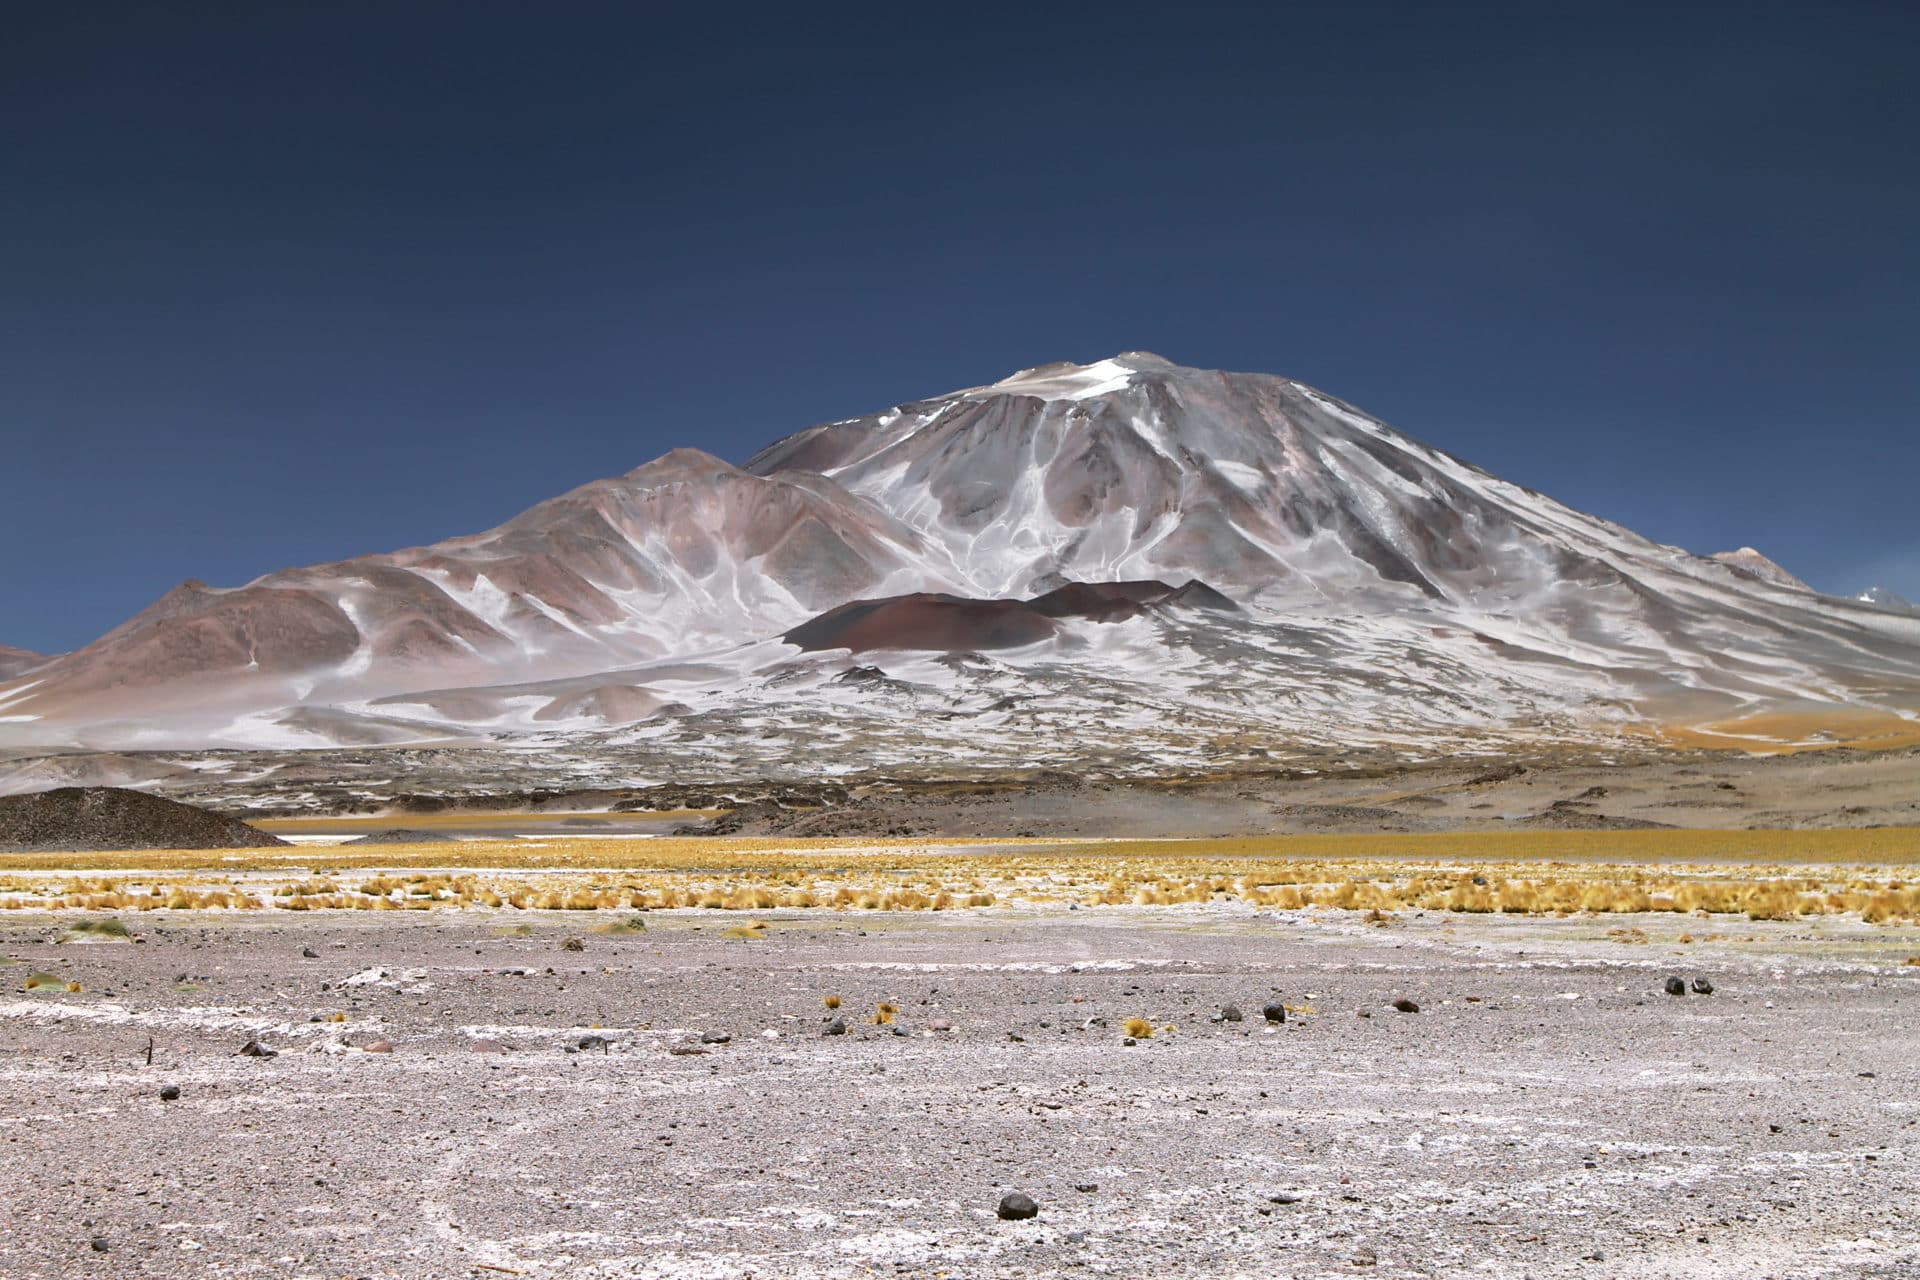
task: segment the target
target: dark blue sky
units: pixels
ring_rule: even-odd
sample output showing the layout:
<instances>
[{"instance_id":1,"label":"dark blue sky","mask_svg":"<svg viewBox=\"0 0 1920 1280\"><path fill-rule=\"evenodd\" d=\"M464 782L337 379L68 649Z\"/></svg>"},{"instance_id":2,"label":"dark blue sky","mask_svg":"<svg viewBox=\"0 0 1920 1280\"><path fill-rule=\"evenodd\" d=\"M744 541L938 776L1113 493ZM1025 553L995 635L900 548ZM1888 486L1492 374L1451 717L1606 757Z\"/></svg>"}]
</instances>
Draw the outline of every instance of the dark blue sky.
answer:
<instances>
[{"instance_id":1,"label":"dark blue sky","mask_svg":"<svg viewBox=\"0 0 1920 1280\"><path fill-rule=\"evenodd\" d=\"M1705 552L1750 542L1827 590L1881 583L1920 597L1920 93L1920 6L1901 4L1064 6L487 4L0 4L0 642L51 650L83 644L188 576L230 586L272 569L476 532L564 489L689 443L737 460L787 430L997 378L1022 366L1147 348L1188 364L1283 373L1322 386L1435 445L1654 537Z\"/></svg>"}]
</instances>

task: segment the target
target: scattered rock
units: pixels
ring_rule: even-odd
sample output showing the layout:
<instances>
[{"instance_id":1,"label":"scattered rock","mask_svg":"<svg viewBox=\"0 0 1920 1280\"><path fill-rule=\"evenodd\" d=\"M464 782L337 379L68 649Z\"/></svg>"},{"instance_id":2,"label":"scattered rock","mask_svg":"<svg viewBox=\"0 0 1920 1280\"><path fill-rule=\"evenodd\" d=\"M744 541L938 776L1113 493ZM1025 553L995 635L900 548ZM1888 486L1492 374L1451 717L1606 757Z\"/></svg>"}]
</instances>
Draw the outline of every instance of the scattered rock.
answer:
<instances>
[{"instance_id":1,"label":"scattered rock","mask_svg":"<svg viewBox=\"0 0 1920 1280\"><path fill-rule=\"evenodd\" d=\"M1289 1193L1279 1193L1268 1197L1270 1203L1278 1205L1290 1205L1300 1203L1303 1197Z\"/></svg>"},{"instance_id":2,"label":"scattered rock","mask_svg":"<svg viewBox=\"0 0 1920 1280\"><path fill-rule=\"evenodd\" d=\"M940 1032L952 1031L954 1028L953 1024L949 1020L941 1019L933 1019L927 1025L929 1030Z\"/></svg>"},{"instance_id":3,"label":"scattered rock","mask_svg":"<svg viewBox=\"0 0 1920 1280\"><path fill-rule=\"evenodd\" d=\"M702 1034L701 1039L702 1044L717 1045L729 1044L732 1038L729 1032L721 1031L709 1031Z\"/></svg>"},{"instance_id":4,"label":"scattered rock","mask_svg":"<svg viewBox=\"0 0 1920 1280\"><path fill-rule=\"evenodd\" d=\"M364 1052L378 1054L389 1054L393 1053L393 1047L389 1041L383 1040L377 1040L364 1047Z\"/></svg>"},{"instance_id":5,"label":"scattered rock","mask_svg":"<svg viewBox=\"0 0 1920 1280\"><path fill-rule=\"evenodd\" d=\"M1229 1023L1238 1023L1244 1020L1242 1012L1236 1005L1228 1004L1219 1009L1218 1017L1219 1021Z\"/></svg>"},{"instance_id":6,"label":"scattered rock","mask_svg":"<svg viewBox=\"0 0 1920 1280\"><path fill-rule=\"evenodd\" d=\"M1704 977L1695 977L1692 982L1692 991L1698 994L1707 995L1713 994L1715 989L1711 981Z\"/></svg>"},{"instance_id":7,"label":"scattered rock","mask_svg":"<svg viewBox=\"0 0 1920 1280\"><path fill-rule=\"evenodd\" d=\"M159 1098L164 1101L171 1101L178 1100L182 1093L178 1086L169 1084L159 1091Z\"/></svg>"},{"instance_id":8,"label":"scattered rock","mask_svg":"<svg viewBox=\"0 0 1920 1280\"><path fill-rule=\"evenodd\" d=\"M559 944L560 950L571 952L580 952L584 950L584 943L582 939L576 936L569 936Z\"/></svg>"},{"instance_id":9,"label":"scattered rock","mask_svg":"<svg viewBox=\"0 0 1920 1280\"><path fill-rule=\"evenodd\" d=\"M841 1036L846 1034L848 1029L847 1024L844 1019L836 1018L827 1024L822 1033L825 1036Z\"/></svg>"},{"instance_id":10,"label":"scattered rock","mask_svg":"<svg viewBox=\"0 0 1920 1280\"><path fill-rule=\"evenodd\" d=\"M677 1044L670 1047L669 1051L672 1056L701 1056L707 1054L709 1050L694 1044Z\"/></svg>"},{"instance_id":11,"label":"scattered rock","mask_svg":"<svg viewBox=\"0 0 1920 1280\"><path fill-rule=\"evenodd\" d=\"M1665 992L1672 996L1684 996L1687 992L1686 984L1682 978L1675 976L1669 976L1664 983Z\"/></svg>"},{"instance_id":12,"label":"scattered rock","mask_svg":"<svg viewBox=\"0 0 1920 1280\"><path fill-rule=\"evenodd\" d=\"M1392 1007L1399 1012L1411 1014L1416 1014L1420 1012L1420 1007L1417 1002L1407 998L1400 998L1392 1001Z\"/></svg>"},{"instance_id":13,"label":"scattered rock","mask_svg":"<svg viewBox=\"0 0 1920 1280\"><path fill-rule=\"evenodd\" d=\"M1286 1022L1287 1014L1284 1004L1277 1002L1269 1002L1262 1006L1262 1014L1266 1021L1273 1024L1280 1024Z\"/></svg>"},{"instance_id":14,"label":"scattered rock","mask_svg":"<svg viewBox=\"0 0 1920 1280\"><path fill-rule=\"evenodd\" d=\"M996 1211L998 1216L1004 1220L1021 1220L1035 1218L1039 1212L1039 1206L1031 1197L1019 1192L1012 1192L1002 1197Z\"/></svg>"},{"instance_id":15,"label":"scattered rock","mask_svg":"<svg viewBox=\"0 0 1920 1280\"><path fill-rule=\"evenodd\" d=\"M278 1051L263 1046L256 1040L250 1040L238 1051L240 1055L258 1058L270 1058L276 1056Z\"/></svg>"},{"instance_id":16,"label":"scattered rock","mask_svg":"<svg viewBox=\"0 0 1920 1280\"><path fill-rule=\"evenodd\" d=\"M301 954L303 958L319 958L318 953L310 947L302 947Z\"/></svg>"},{"instance_id":17,"label":"scattered rock","mask_svg":"<svg viewBox=\"0 0 1920 1280\"><path fill-rule=\"evenodd\" d=\"M1075 1184L1075 1190L1079 1192L1091 1194L1097 1192L1099 1188L1097 1183L1088 1182L1084 1183Z\"/></svg>"},{"instance_id":18,"label":"scattered rock","mask_svg":"<svg viewBox=\"0 0 1920 1280\"><path fill-rule=\"evenodd\" d=\"M93 1252L100 1253L108 1252L110 1248L110 1244L107 1238L102 1236L95 1236L90 1241L90 1247Z\"/></svg>"},{"instance_id":19,"label":"scattered rock","mask_svg":"<svg viewBox=\"0 0 1920 1280\"><path fill-rule=\"evenodd\" d=\"M476 1053L504 1053L508 1051L508 1046L498 1040L485 1038L471 1040L469 1047L470 1051Z\"/></svg>"},{"instance_id":20,"label":"scattered rock","mask_svg":"<svg viewBox=\"0 0 1920 1280\"><path fill-rule=\"evenodd\" d=\"M391 828L373 832L345 842L346 845L377 845L451 842L455 837L433 830L413 828Z\"/></svg>"},{"instance_id":21,"label":"scattered rock","mask_svg":"<svg viewBox=\"0 0 1920 1280\"><path fill-rule=\"evenodd\" d=\"M608 1038L595 1034L591 1034L581 1038L577 1043L577 1050L588 1051L597 1049L604 1051L608 1048L611 1042Z\"/></svg>"}]
</instances>

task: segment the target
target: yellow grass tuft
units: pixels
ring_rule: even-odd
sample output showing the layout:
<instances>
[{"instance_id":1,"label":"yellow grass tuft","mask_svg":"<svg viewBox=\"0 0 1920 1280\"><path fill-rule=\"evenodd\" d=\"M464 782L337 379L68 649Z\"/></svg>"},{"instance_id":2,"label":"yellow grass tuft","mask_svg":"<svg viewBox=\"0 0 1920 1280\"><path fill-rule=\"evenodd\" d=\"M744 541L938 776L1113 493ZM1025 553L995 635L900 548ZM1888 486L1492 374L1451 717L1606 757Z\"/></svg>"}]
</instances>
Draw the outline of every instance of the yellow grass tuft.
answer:
<instances>
[{"instance_id":1,"label":"yellow grass tuft","mask_svg":"<svg viewBox=\"0 0 1920 1280\"><path fill-rule=\"evenodd\" d=\"M892 1025L899 1010L896 1004L889 1002L879 1002L871 1022L875 1025Z\"/></svg>"},{"instance_id":2,"label":"yellow grass tuft","mask_svg":"<svg viewBox=\"0 0 1920 1280\"><path fill-rule=\"evenodd\" d=\"M842 999L840 995L836 994L828 994L822 999L823 1006L829 1010L836 1010L841 1007Z\"/></svg>"},{"instance_id":3,"label":"yellow grass tuft","mask_svg":"<svg viewBox=\"0 0 1920 1280\"><path fill-rule=\"evenodd\" d=\"M1127 1037L1135 1039L1148 1039L1153 1037L1154 1033L1153 1025L1145 1018L1136 1016L1128 1019L1124 1022L1122 1029Z\"/></svg>"}]
</instances>

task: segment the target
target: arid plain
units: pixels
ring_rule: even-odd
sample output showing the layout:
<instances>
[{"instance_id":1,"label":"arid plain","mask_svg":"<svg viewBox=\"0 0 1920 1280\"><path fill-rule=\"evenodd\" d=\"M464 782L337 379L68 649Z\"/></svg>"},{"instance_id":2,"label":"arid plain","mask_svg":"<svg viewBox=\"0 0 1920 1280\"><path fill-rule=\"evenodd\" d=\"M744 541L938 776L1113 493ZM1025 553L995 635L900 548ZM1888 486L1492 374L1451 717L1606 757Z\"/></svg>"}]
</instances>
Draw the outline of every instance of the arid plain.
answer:
<instances>
[{"instance_id":1,"label":"arid plain","mask_svg":"<svg viewBox=\"0 0 1920 1280\"><path fill-rule=\"evenodd\" d=\"M1389 771L1337 781L891 786L856 795L727 798L717 811L582 810L567 796L542 812L454 809L266 818L261 827L302 844L264 849L11 853L0 866L0 1122L11 1227L0 1238L6 1276L1076 1276L1906 1277L1920 1265L1912 1219L1920 1075L1911 1032L1920 1013L1920 828L1832 826L1910 804L1911 753L1675 757L1599 774L1591 763ZM1259 821L1314 829L1261 836L1204 835L1202 812L1235 831ZM773 834L839 826L849 831L977 828L983 835ZM1009 1193L1032 1197L1037 1217L997 1216ZM1155 831L1132 839L1086 835L1087 823ZM664 835L730 825L763 835Z\"/></svg>"}]
</instances>

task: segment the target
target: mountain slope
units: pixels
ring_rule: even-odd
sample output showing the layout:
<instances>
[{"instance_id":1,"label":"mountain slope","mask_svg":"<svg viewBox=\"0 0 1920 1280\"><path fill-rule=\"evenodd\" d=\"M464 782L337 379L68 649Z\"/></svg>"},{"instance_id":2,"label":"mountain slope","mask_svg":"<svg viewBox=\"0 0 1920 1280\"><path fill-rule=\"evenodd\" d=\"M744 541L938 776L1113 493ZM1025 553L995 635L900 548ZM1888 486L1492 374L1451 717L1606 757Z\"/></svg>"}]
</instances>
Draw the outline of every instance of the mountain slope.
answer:
<instances>
[{"instance_id":1,"label":"mountain slope","mask_svg":"<svg viewBox=\"0 0 1920 1280\"><path fill-rule=\"evenodd\" d=\"M1639 727L1702 734L1717 744L1819 741L1833 715L1896 737L1920 712L1920 619L1814 593L1752 552L1723 561L1652 543L1426 446L1309 387L1285 378L1184 368L1140 352L1088 364L1039 366L994 384L802 431L769 446L740 469L689 449L558 497L487 533L400 552L279 573L227 592L188 583L101 641L0 686L0 741L140 745L385 743L516 732L547 743L604 733L612 747L644 742L725 768L757 757L763 741L818 764L974 750L953 740L958 725L1005 753L1200 761L1302 741L1432 743L1511 735L1570 740ZM819 647L856 600L922 638L957 619L994 642L965 641L874 658ZM1146 609L1044 616L1015 601L1079 585L1159 582L1206 593Z\"/></svg>"},{"instance_id":2,"label":"mountain slope","mask_svg":"<svg viewBox=\"0 0 1920 1280\"><path fill-rule=\"evenodd\" d=\"M48 656L30 651L0 644L0 680L11 679L46 663L51 660Z\"/></svg>"}]
</instances>

